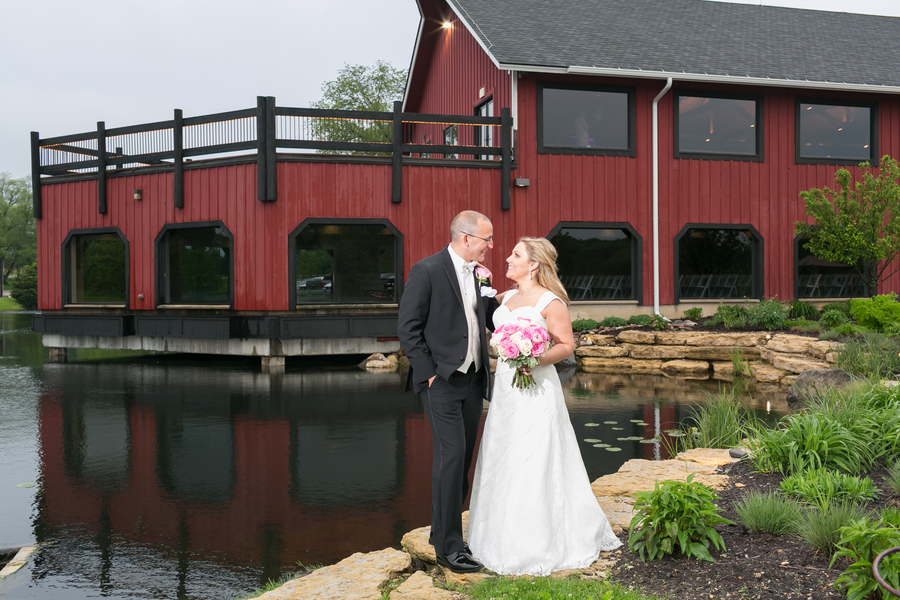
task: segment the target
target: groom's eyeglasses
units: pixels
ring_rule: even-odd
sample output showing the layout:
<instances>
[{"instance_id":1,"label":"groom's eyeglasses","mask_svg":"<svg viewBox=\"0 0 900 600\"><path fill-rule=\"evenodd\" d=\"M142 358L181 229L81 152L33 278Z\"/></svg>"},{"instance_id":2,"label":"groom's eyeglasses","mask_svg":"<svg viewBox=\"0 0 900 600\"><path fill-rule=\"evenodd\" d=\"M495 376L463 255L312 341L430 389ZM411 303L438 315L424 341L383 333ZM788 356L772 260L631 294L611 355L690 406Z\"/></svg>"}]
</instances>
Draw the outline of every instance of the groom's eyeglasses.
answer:
<instances>
[{"instance_id":1,"label":"groom's eyeglasses","mask_svg":"<svg viewBox=\"0 0 900 600\"><path fill-rule=\"evenodd\" d=\"M492 235L491 237L485 238L478 236L465 232L460 232L466 235L479 239L489 244L492 243Z\"/></svg>"}]
</instances>

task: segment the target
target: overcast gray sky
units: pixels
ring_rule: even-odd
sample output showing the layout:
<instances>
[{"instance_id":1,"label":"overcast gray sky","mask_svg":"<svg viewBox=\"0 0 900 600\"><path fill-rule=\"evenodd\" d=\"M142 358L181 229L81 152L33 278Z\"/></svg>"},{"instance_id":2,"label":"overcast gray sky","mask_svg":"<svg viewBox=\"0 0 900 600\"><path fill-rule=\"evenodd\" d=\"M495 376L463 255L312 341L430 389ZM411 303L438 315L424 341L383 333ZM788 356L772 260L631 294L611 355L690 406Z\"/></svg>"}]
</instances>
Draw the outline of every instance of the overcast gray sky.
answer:
<instances>
[{"instance_id":1,"label":"overcast gray sky","mask_svg":"<svg viewBox=\"0 0 900 600\"><path fill-rule=\"evenodd\" d=\"M322 83L333 78L343 64L372 64L381 58L402 69L409 66L419 19L416 0L157 0L148 3L129 0L0 0L0 165L0 170L18 178L30 174L29 131L38 131L45 137L95 130L97 121L104 121L109 128L170 119L174 108L182 108L186 117L255 106L257 95L274 95L279 106L305 107L319 98ZM900 17L900 3L896 0L871 0L864 5L850 5L844 0L769 0L763 4L825 10L845 10ZM749 4L759 4L758 0L737 0Z\"/></svg>"}]
</instances>

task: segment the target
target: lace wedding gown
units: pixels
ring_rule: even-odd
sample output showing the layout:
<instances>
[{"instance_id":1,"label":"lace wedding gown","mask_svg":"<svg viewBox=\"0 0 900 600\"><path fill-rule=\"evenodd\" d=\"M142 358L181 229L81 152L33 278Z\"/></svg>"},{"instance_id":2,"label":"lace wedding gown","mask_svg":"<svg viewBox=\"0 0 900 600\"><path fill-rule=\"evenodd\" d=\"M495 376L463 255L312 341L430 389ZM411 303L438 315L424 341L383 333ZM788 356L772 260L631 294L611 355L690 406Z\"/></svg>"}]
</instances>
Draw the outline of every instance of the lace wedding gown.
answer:
<instances>
[{"instance_id":1,"label":"lace wedding gown","mask_svg":"<svg viewBox=\"0 0 900 600\"><path fill-rule=\"evenodd\" d=\"M559 379L554 365L533 369L534 386L521 391L511 385L514 370L504 362L498 360L493 387L493 393L478 455L470 507L468 542L474 556L489 569L500 574L549 575L553 571L587 567L598 558L600 551L612 550L621 545L592 492L568 413ZM521 317L546 327L546 322L539 312L558 297L547 291L534 307L509 308L508 303L516 294L510 291L494 315L494 328Z\"/></svg>"}]
</instances>

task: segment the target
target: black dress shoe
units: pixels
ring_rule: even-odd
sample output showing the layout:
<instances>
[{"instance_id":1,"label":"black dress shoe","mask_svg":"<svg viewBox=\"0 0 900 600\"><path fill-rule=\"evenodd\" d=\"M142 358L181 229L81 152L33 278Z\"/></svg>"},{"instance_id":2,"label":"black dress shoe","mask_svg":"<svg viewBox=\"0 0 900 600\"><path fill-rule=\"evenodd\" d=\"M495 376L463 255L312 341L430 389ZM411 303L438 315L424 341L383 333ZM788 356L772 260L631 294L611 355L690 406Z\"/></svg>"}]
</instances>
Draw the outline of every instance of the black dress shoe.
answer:
<instances>
[{"instance_id":1,"label":"black dress shoe","mask_svg":"<svg viewBox=\"0 0 900 600\"><path fill-rule=\"evenodd\" d=\"M471 555L472 553L469 546L466 542L463 542L463 546L462 551L466 553ZM428 541L429 545L433 545L433 538L429 535Z\"/></svg>"},{"instance_id":2,"label":"black dress shoe","mask_svg":"<svg viewBox=\"0 0 900 600\"><path fill-rule=\"evenodd\" d=\"M469 554L463 551L459 551L448 555L443 555L437 554L436 559L438 564L456 573L473 573L481 570L485 567Z\"/></svg>"}]
</instances>

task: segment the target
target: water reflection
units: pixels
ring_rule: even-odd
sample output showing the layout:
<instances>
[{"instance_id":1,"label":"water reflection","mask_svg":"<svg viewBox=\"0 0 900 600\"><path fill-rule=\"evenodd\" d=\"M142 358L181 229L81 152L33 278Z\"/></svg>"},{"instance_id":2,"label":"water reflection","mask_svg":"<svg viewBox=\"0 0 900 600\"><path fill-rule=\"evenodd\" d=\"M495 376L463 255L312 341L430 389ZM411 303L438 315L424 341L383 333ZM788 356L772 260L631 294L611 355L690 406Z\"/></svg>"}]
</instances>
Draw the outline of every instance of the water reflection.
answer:
<instances>
[{"instance_id":1,"label":"water reflection","mask_svg":"<svg viewBox=\"0 0 900 600\"><path fill-rule=\"evenodd\" d=\"M396 546L404 532L428 523L430 510L430 428L417 398L403 391L400 373L369 373L335 362L293 361L284 374L265 374L249 359L216 359L169 355L82 361L71 352L69 364L47 364L36 335L15 326L3 333L3 359L0 363L0 391L10 389L7 380L29 378L32 386L11 396L0 394L0 410L19 414L19 434L0 422L0 434L31 442L30 459L41 458L33 473L0 474L0 545L16 537L10 518L27 521L33 541L46 543L37 558L29 587L0 591L7 598L80 598L101 595L114 598L190 598L233 597L291 569L296 562L329 564L356 552ZM590 478L613 472L629 458L655 458L660 446L617 437L651 437L689 415L688 403L698 399L697 382L680 382L652 376L593 375L565 372L568 406ZM36 479L42 492L5 501L14 482L9 477ZM601 437L622 448L614 454L583 440ZM14 450L0 438L0 460L9 461Z\"/></svg>"}]
</instances>

